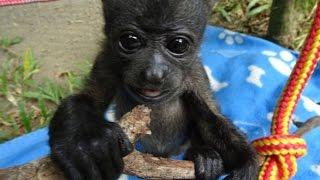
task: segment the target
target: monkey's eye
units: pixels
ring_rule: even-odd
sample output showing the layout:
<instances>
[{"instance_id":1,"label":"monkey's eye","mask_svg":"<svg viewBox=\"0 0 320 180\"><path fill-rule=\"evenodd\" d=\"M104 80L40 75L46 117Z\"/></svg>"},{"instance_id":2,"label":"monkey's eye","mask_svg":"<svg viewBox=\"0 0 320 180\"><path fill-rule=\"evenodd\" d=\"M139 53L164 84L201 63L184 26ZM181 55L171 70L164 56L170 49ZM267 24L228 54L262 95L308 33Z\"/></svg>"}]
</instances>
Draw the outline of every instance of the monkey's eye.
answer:
<instances>
[{"instance_id":1,"label":"monkey's eye","mask_svg":"<svg viewBox=\"0 0 320 180\"><path fill-rule=\"evenodd\" d=\"M121 36L119 40L119 45L122 50L127 53L133 53L142 47L142 43L139 37L133 34L125 34Z\"/></svg>"},{"instance_id":2,"label":"monkey's eye","mask_svg":"<svg viewBox=\"0 0 320 180\"><path fill-rule=\"evenodd\" d=\"M172 39L167 45L167 49L176 55L181 55L188 51L190 46L190 42L187 38L183 37L179 37Z\"/></svg>"}]
</instances>

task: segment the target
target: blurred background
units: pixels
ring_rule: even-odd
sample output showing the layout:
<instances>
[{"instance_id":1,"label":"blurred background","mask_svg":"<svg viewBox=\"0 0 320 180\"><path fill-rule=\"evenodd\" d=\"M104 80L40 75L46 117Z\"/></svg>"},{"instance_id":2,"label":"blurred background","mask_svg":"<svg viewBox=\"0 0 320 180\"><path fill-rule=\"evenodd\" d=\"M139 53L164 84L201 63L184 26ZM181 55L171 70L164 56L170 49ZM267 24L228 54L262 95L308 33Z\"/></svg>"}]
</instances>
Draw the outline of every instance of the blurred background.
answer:
<instances>
[{"instance_id":1,"label":"blurred background","mask_svg":"<svg viewBox=\"0 0 320 180\"><path fill-rule=\"evenodd\" d=\"M43 127L48 124L56 107L63 98L78 91L81 87L85 75L90 69L91 64L99 50L100 44L104 38L102 31L103 23L101 4L101 0L59 0L52 2L0 7L0 143ZM302 47L315 13L317 0L220 0L212 9L209 23L216 26L221 26L231 30L261 37L277 43L291 49L299 51Z\"/></svg>"}]
</instances>

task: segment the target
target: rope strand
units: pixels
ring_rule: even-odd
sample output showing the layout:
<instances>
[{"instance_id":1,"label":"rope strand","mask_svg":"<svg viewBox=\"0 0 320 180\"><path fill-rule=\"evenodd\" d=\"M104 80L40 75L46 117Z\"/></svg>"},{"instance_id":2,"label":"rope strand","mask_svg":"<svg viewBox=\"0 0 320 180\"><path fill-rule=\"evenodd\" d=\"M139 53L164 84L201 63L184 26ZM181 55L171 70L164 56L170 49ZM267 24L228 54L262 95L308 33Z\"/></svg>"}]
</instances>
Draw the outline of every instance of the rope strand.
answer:
<instances>
[{"instance_id":1,"label":"rope strand","mask_svg":"<svg viewBox=\"0 0 320 180\"><path fill-rule=\"evenodd\" d=\"M261 180L288 180L296 174L297 170L297 158L304 156L307 152L307 147L304 139L294 135L289 135L289 130L290 120L301 96L301 94L315 69L320 58L320 1L318 5L315 18L304 48L297 63L294 68L288 81L277 104L273 118L271 130L272 134L271 136L255 140L253 145L259 154L267 157L260 171L258 179Z\"/></svg>"}]
</instances>

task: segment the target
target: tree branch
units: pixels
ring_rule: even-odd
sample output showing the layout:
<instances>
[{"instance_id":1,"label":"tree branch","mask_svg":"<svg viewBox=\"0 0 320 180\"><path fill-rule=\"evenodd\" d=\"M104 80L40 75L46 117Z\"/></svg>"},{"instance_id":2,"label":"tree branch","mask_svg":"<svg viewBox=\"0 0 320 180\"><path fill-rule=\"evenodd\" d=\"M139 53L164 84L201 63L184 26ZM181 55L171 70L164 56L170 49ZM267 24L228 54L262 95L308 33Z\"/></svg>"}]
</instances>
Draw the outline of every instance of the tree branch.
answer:
<instances>
[{"instance_id":1,"label":"tree branch","mask_svg":"<svg viewBox=\"0 0 320 180\"><path fill-rule=\"evenodd\" d=\"M154 157L151 155L143 154L137 151L133 152L124 158L125 167L123 172L126 174L148 179L195 179L194 165L193 162L172 160L163 158ZM5 169L0 170L0 179L13 180L26 180L24 179L33 180L61 180L65 179L63 174L51 160L49 157L47 157L22 166ZM122 117L119 124L122 127L132 143L136 142L138 138L146 134L151 134L150 130L146 127L150 124L150 112L152 111L144 106L138 106L131 112ZM301 136L315 128L320 126L320 117L315 117L308 120L295 134ZM260 161L264 161L264 158L260 156Z\"/></svg>"},{"instance_id":2,"label":"tree branch","mask_svg":"<svg viewBox=\"0 0 320 180\"><path fill-rule=\"evenodd\" d=\"M149 179L194 179L194 163L187 161L179 161L155 157L135 151L124 158L124 165L125 163L124 173L130 175L136 176ZM34 161L28 164L22 166L5 169L0 169L0 179L11 180L61 180L65 179L63 174L56 165L52 162L50 158L48 157ZM151 110L144 106L138 106L129 113L123 116L120 121L120 125L128 136L131 142L135 143L138 138L146 134L151 134L151 131L147 128L150 123L150 114Z\"/></svg>"}]
</instances>

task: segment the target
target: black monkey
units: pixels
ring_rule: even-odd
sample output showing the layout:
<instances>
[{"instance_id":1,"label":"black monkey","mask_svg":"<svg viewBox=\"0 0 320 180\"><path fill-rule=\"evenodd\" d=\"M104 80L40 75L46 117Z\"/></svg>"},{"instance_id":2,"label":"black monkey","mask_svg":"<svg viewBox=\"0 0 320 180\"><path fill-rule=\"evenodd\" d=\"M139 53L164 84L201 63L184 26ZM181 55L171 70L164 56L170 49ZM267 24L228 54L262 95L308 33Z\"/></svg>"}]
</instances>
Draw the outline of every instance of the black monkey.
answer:
<instances>
[{"instance_id":1,"label":"black monkey","mask_svg":"<svg viewBox=\"0 0 320 180\"><path fill-rule=\"evenodd\" d=\"M235 126L220 114L217 107L211 99L208 79L198 56L198 52L210 10L215 0L103 0L104 15L106 20L105 31L107 38L100 53L97 57L84 89L79 93L64 100L58 108L49 126L50 144L53 158L62 169L69 179L117 179L123 170L123 157L132 151L132 146L118 124L104 121L104 112L113 101L116 105L116 117L120 117L137 105L145 104L152 109L151 135L144 137L141 141L144 152L163 157L168 157L186 150L186 159L194 161L197 179L215 179L225 173L230 175L226 178L247 180L256 179L258 166L255 152Z\"/></svg>"}]
</instances>

